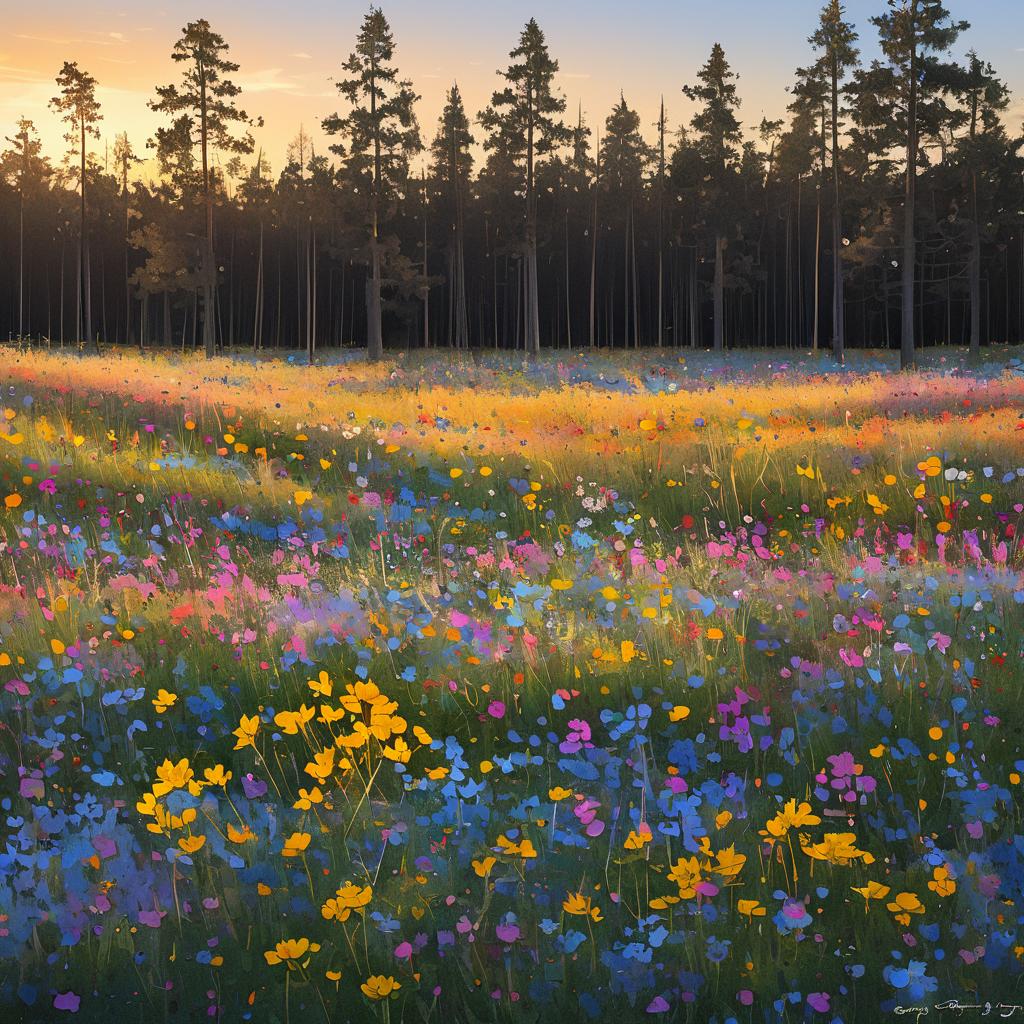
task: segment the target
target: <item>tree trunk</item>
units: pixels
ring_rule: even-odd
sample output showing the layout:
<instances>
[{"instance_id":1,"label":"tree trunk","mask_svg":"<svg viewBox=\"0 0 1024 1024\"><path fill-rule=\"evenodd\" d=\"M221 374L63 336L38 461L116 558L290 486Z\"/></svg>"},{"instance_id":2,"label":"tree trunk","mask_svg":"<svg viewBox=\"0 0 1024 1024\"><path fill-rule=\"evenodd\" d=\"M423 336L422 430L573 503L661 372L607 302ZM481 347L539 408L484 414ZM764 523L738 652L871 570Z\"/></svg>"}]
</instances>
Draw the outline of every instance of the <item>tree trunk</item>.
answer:
<instances>
[{"instance_id":1,"label":"tree trunk","mask_svg":"<svg viewBox=\"0 0 1024 1024\"><path fill-rule=\"evenodd\" d=\"M918 85L917 70L917 24L918 0L913 0L911 10L912 38L908 72L909 78L909 98L907 122L907 156L903 235L903 261L901 269L902 315L901 340L901 370L910 367L915 363L915 277L916 255L915 216L918 136L917 113Z\"/></svg>"},{"instance_id":2,"label":"tree trunk","mask_svg":"<svg viewBox=\"0 0 1024 1024\"><path fill-rule=\"evenodd\" d=\"M713 346L715 351L724 351L724 259L725 239L720 233L716 236L715 249L715 259L713 293L713 313L714 317L713 330Z\"/></svg>"},{"instance_id":3,"label":"tree trunk","mask_svg":"<svg viewBox=\"0 0 1024 1024\"><path fill-rule=\"evenodd\" d=\"M213 237L213 205L208 160L208 130L205 68L200 60L198 70L200 81L200 120L202 169L206 218L206 242L203 261L203 305L204 347L206 358L211 359L215 356L216 344L214 310L214 287L216 272Z\"/></svg>"},{"instance_id":4,"label":"tree trunk","mask_svg":"<svg viewBox=\"0 0 1024 1024\"><path fill-rule=\"evenodd\" d=\"M845 331L844 327L845 311L844 286L842 267L842 254L843 248L840 200L839 113L838 58L833 52L831 65L832 75L831 91L832 111L832 171L833 193L832 225L833 243L833 302L832 321L833 325L832 346L834 359L842 365L845 361Z\"/></svg>"}]
</instances>

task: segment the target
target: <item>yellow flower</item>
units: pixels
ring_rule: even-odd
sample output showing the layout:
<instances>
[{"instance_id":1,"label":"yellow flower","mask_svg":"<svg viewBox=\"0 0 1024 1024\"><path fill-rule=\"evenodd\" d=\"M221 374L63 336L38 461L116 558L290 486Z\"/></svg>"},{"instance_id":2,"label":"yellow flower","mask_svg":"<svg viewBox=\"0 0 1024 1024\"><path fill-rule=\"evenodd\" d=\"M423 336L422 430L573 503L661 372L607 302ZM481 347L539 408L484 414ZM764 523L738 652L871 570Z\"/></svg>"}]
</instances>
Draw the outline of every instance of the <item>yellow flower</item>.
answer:
<instances>
[{"instance_id":1,"label":"yellow flower","mask_svg":"<svg viewBox=\"0 0 1024 1024\"><path fill-rule=\"evenodd\" d=\"M562 801L572 795L572 791L561 786L557 786L549 789L549 799L556 802Z\"/></svg>"},{"instance_id":2,"label":"yellow flower","mask_svg":"<svg viewBox=\"0 0 1024 1024\"><path fill-rule=\"evenodd\" d=\"M682 721L688 718L690 714L690 708L683 705L678 705L669 710L669 720L674 723Z\"/></svg>"},{"instance_id":3,"label":"yellow flower","mask_svg":"<svg viewBox=\"0 0 1024 1024\"><path fill-rule=\"evenodd\" d=\"M711 868L712 872L726 879L735 879L746 863L746 856L736 852L734 844L716 853L715 863Z\"/></svg>"},{"instance_id":4,"label":"yellow flower","mask_svg":"<svg viewBox=\"0 0 1024 1024\"><path fill-rule=\"evenodd\" d=\"M315 754L313 760L305 766L305 772L323 785L334 771L335 751L333 747L327 747Z\"/></svg>"},{"instance_id":5,"label":"yellow flower","mask_svg":"<svg viewBox=\"0 0 1024 1024\"><path fill-rule=\"evenodd\" d=\"M624 848L628 850L639 850L652 841L652 833L650 827L645 823L640 823L638 830L631 830L624 843Z\"/></svg>"},{"instance_id":6,"label":"yellow flower","mask_svg":"<svg viewBox=\"0 0 1024 1024\"><path fill-rule=\"evenodd\" d=\"M391 976L379 976L370 976L367 981L361 984L361 990L367 997L373 1000L380 1000L386 998L402 986Z\"/></svg>"},{"instance_id":7,"label":"yellow flower","mask_svg":"<svg viewBox=\"0 0 1024 1024\"><path fill-rule=\"evenodd\" d=\"M174 790L185 788L193 780L194 775L187 758L182 758L176 765L167 758L156 770L158 781L153 788L153 792L156 797L160 797Z\"/></svg>"},{"instance_id":8,"label":"yellow flower","mask_svg":"<svg viewBox=\"0 0 1024 1024\"><path fill-rule=\"evenodd\" d=\"M591 918L595 923L603 919L599 908L594 906L590 897L584 897L580 892L569 894L563 902L563 910L568 914L575 916L586 916Z\"/></svg>"},{"instance_id":9,"label":"yellow flower","mask_svg":"<svg viewBox=\"0 0 1024 1024\"><path fill-rule=\"evenodd\" d=\"M497 861L494 856L486 856L481 859L473 859L471 862L475 872L479 877L486 877L490 872Z\"/></svg>"},{"instance_id":10,"label":"yellow flower","mask_svg":"<svg viewBox=\"0 0 1024 1024\"><path fill-rule=\"evenodd\" d=\"M957 886L956 882L952 876L947 865L941 865L934 868L933 873L933 879L927 883L929 889L941 897L947 897L952 895L956 892Z\"/></svg>"},{"instance_id":11,"label":"yellow flower","mask_svg":"<svg viewBox=\"0 0 1024 1024\"><path fill-rule=\"evenodd\" d=\"M700 863L696 857L679 858L668 875L669 880L675 882L678 887L680 899L692 899L696 894L696 887L702 880L702 871Z\"/></svg>"},{"instance_id":12,"label":"yellow flower","mask_svg":"<svg viewBox=\"0 0 1024 1024\"><path fill-rule=\"evenodd\" d=\"M204 773L205 783L210 785L225 787L232 777L233 772L225 771L224 766L220 764L216 764L211 768L205 768Z\"/></svg>"},{"instance_id":13,"label":"yellow flower","mask_svg":"<svg viewBox=\"0 0 1024 1024\"><path fill-rule=\"evenodd\" d=\"M162 688L160 688L156 697L151 701L158 714L162 714L176 703L178 696Z\"/></svg>"},{"instance_id":14,"label":"yellow flower","mask_svg":"<svg viewBox=\"0 0 1024 1024\"><path fill-rule=\"evenodd\" d=\"M298 711L283 711L276 714L273 722L287 735L296 735L300 730L304 730L306 725L314 716L315 708L303 704Z\"/></svg>"},{"instance_id":15,"label":"yellow flower","mask_svg":"<svg viewBox=\"0 0 1024 1024\"><path fill-rule=\"evenodd\" d=\"M499 835L497 841L497 846L502 854L510 856L519 856L525 859L530 859L538 857L536 851L531 841L527 838L522 839L518 844L514 842L503 835Z\"/></svg>"},{"instance_id":16,"label":"yellow flower","mask_svg":"<svg viewBox=\"0 0 1024 1024\"><path fill-rule=\"evenodd\" d=\"M148 792L143 795L141 800L137 802L136 809L139 814L145 816L154 817L156 813L156 799L153 793Z\"/></svg>"},{"instance_id":17,"label":"yellow flower","mask_svg":"<svg viewBox=\"0 0 1024 1024\"><path fill-rule=\"evenodd\" d=\"M758 833L770 841L780 838L785 837L791 828L799 828L804 826L820 824L821 818L812 813L812 809L809 803L803 802L798 806L795 798L786 802L782 811L778 812L775 817L766 823L766 828Z\"/></svg>"},{"instance_id":18,"label":"yellow flower","mask_svg":"<svg viewBox=\"0 0 1024 1024\"><path fill-rule=\"evenodd\" d=\"M247 823L240 829L228 822L226 826L226 830L228 838L232 843L241 844L247 842L256 841L256 837Z\"/></svg>"},{"instance_id":19,"label":"yellow flower","mask_svg":"<svg viewBox=\"0 0 1024 1024\"><path fill-rule=\"evenodd\" d=\"M232 733L237 737L237 741L233 749L238 750L247 746L251 746L255 747L255 737L259 728L260 722L258 715L248 716L243 715L240 720L239 727Z\"/></svg>"},{"instance_id":20,"label":"yellow flower","mask_svg":"<svg viewBox=\"0 0 1024 1024\"><path fill-rule=\"evenodd\" d=\"M322 917L327 920L336 920L343 923L348 920L352 912L362 913L364 908L368 905L372 897L372 887L368 885L361 888L352 882L346 882L342 888L338 889L335 897L328 899L321 909Z\"/></svg>"},{"instance_id":21,"label":"yellow flower","mask_svg":"<svg viewBox=\"0 0 1024 1024\"><path fill-rule=\"evenodd\" d=\"M195 836L182 837L178 842L179 848L186 854L193 854L202 848L206 840L206 835L193 835Z\"/></svg>"},{"instance_id":22,"label":"yellow flower","mask_svg":"<svg viewBox=\"0 0 1024 1024\"><path fill-rule=\"evenodd\" d=\"M354 684L347 684L346 689L347 693L339 698L343 707L353 715L363 715L363 704L370 708L388 703L388 699L373 682L358 681Z\"/></svg>"},{"instance_id":23,"label":"yellow flower","mask_svg":"<svg viewBox=\"0 0 1024 1024\"><path fill-rule=\"evenodd\" d=\"M862 896L865 900L865 911L867 912L871 900L882 900L891 892L891 888L875 881L869 881L867 885L862 887L851 887L851 890Z\"/></svg>"},{"instance_id":24,"label":"yellow flower","mask_svg":"<svg viewBox=\"0 0 1024 1024\"><path fill-rule=\"evenodd\" d=\"M326 671L320 671L316 680L307 680L308 685L314 694L321 695L328 698L332 696L333 689L333 685L329 675Z\"/></svg>"},{"instance_id":25,"label":"yellow flower","mask_svg":"<svg viewBox=\"0 0 1024 1024\"><path fill-rule=\"evenodd\" d=\"M322 803L324 799L323 794L319 787L314 787L311 791L304 788L299 788L299 797L293 804L293 808L306 811L310 810L313 805L318 805Z\"/></svg>"},{"instance_id":26,"label":"yellow flower","mask_svg":"<svg viewBox=\"0 0 1024 1024\"><path fill-rule=\"evenodd\" d=\"M750 919L754 917L762 917L766 916L767 910L758 900L746 899L741 899L737 901L737 909L740 914Z\"/></svg>"},{"instance_id":27,"label":"yellow flower","mask_svg":"<svg viewBox=\"0 0 1024 1024\"><path fill-rule=\"evenodd\" d=\"M401 737L397 737L393 744L385 746L382 752L385 757L393 762L405 764L409 761L411 754L411 749Z\"/></svg>"},{"instance_id":28,"label":"yellow flower","mask_svg":"<svg viewBox=\"0 0 1024 1024\"><path fill-rule=\"evenodd\" d=\"M855 847L856 834L852 833L826 833L822 842L815 844L804 843L801 837L801 847L804 853L813 859L829 862L834 865L848 866L853 860L866 857L866 851L860 850Z\"/></svg>"},{"instance_id":29,"label":"yellow flower","mask_svg":"<svg viewBox=\"0 0 1024 1024\"><path fill-rule=\"evenodd\" d=\"M285 963L289 969L294 969L299 961L309 953L318 952L321 946L317 943L311 943L306 937L297 939L286 939L276 944L274 950L268 950L263 954L268 965L274 965ZM308 964L308 957L302 965Z\"/></svg>"},{"instance_id":30,"label":"yellow flower","mask_svg":"<svg viewBox=\"0 0 1024 1024\"><path fill-rule=\"evenodd\" d=\"M312 836L308 833L294 832L288 840L287 839L282 850L282 856L287 857L296 857L302 855L308 847Z\"/></svg>"},{"instance_id":31,"label":"yellow flower","mask_svg":"<svg viewBox=\"0 0 1024 1024\"><path fill-rule=\"evenodd\" d=\"M902 925L909 926L912 914L924 914L926 910L915 893L901 892L896 896L894 901L887 904L886 909L893 913L896 921Z\"/></svg>"}]
</instances>

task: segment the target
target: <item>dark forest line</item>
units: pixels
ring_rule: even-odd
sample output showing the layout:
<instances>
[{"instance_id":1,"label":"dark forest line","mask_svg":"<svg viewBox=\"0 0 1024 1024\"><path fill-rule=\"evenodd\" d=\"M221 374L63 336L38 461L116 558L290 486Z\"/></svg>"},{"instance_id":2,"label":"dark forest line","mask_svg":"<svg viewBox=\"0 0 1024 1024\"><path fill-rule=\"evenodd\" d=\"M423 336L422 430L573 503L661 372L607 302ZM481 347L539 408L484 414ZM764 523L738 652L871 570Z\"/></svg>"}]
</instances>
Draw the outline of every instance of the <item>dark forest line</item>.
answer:
<instances>
[{"instance_id":1,"label":"dark forest line","mask_svg":"<svg viewBox=\"0 0 1024 1024\"><path fill-rule=\"evenodd\" d=\"M72 61L59 70L51 113L67 125L67 157L57 167L43 156L33 120L19 120L0 159L0 324L9 336L62 345L269 349L366 348L371 359L391 348L517 349L666 346L828 349L841 359L847 347L895 348L908 366L921 346L1024 343L1024 139L1004 123L1009 91L982 55L960 49L968 25L934 0L891 0L872 21L883 57L865 64L840 0L829 0L809 36L806 67L795 70L787 118L744 133L734 71L720 45L680 88L696 109L686 125L643 124L625 97L594 126L568 107L558 85L558 64L535 20L526 24L486 110L468 113L454 83L439 122L424 138L416 118L414 85L402 78L394 37L382 11L370 10L338 79L338 112L323 114L332 151L317 154L301 129L278 176L254 147L226 41L204 20L188 24L170 52L180 78L156 89L150 105L164 121L149 146L160 174L153 185L135 181L136 148L123 133L102 160L91 149L102 117L93 77Z\"/></svg>"}]
</instances>

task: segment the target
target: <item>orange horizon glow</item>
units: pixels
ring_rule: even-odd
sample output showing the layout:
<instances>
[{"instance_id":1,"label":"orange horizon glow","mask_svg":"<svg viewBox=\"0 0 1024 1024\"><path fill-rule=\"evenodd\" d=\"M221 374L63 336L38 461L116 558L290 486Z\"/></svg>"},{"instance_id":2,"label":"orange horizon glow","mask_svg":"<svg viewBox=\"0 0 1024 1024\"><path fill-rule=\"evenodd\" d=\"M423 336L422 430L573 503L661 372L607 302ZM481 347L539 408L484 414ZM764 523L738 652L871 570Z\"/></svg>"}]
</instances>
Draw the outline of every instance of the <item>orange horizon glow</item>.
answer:
<instances>
[{"instance_id":1,"label":"orange horizon glow","mask_svg":"<svg viewBox=\"0 0 1024 1024\"><path fill-rule=\"evenodd\" d=\"M366 4L307 1L286 6L259 1L215 0L199 5L113 9L97 4L54 0L42 9L25 7L4 17L6 32L0 47L0 137L13 136L15 121L22 115L33 119L49 156L58 162L64 154L63 125L47 105L56 90L54 78L64 60L75 61L97 79L103 118L93 152L102 164L116 134L125 131L140 155L161 121L147 106L156 86L176 80L179 71L168 55L185 22L205 16L231 45L230 58L241 66L234 79L242 88L241 106L253 117L263 117L265 126L252 132L277 175L283 167L287 145L303 125L320 153L331 143L319 128L322 118L344 106L331 80L350 51ZM625 12L619 3L565 1L553 9L535 12L561 68L558 82L573 120L579 106L591 127L599 128L621 92L640 113L645 134L653 140L660 98L664 95L671 132L693 112L679 87L691 81L714 41L721 41L740 80L741 120L749 130L764 117L784 117L795 67L808 61L807 37L815 26L820 0L791 0L774 4L740 0L721 0L710 10L692 0L640 0ZM396 38L398 68L422 97L416 107L424 143L429 145L448 85L457 80L472 118L487 103L523 22L535 11L523 4L505 4L493 11L458 0L443 0L431 5L399 0L383 4ZM1006 122L1017 131L1024 116L1024 12L1015 4L998 0L981 5L951 0L953 14L971 19L974 27L958 42L957 55L974 46L1014 90ZM863 57L875 55L874 30L867 18L884 7L884 0L849 0L847 7L860 32ZM145 178L155 173L151 160L139 171Z\"/></svg>"}]
</instances>

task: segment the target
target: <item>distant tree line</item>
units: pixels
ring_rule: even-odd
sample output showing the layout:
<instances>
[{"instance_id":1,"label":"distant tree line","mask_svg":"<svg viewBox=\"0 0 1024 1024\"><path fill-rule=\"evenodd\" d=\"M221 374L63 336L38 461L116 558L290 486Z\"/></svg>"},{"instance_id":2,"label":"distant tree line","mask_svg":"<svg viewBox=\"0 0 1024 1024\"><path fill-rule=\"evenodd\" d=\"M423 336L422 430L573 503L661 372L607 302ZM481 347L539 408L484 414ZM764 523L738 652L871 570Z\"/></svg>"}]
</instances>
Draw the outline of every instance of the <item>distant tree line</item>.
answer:
<instances>
[{"instance_id":1,"label":"distant tree line","mask_svg":"<svg viewBox=\"0 0 1024 1024\"><path fill-rule=\"evenodd\" d=\"M426 145L414 113L418 95L398 70L394 37L382 11L369 10L338 81L339 109L323 118L331 152L318 154L300 127L278 177L254 145L225 41L204 19L188 24L171 52L179 78L155 90L150 106L164 118L149 147L160 170L155 185L135 180L139 152L123 133L102 156L92 149L102 115L93 77L70 61L57 74L52 110L67 125L67 158L56 167L43 155L34 122L19 119L0 158L0 323L11 336L63 344L227 349L366 347L372 359L389 347L520 349L647 346L831 348L839 359L847 346L893 347L907 366L922 345L1024 341L1024 140L1003 122L1010 94L992 66L974 52L953 56L966 24L935 0L892 0L873 21L882 56L865 64L840 0L829 0L809 41L806 66L795 71L787 117L743 132L735 75L720 44L681 90L696 109L689 122L671 130L665 101L655 124L645 126L624 95L596 125L568 107L558 87L559 67L536 20L526 24L485 110L470 114L455 83Z\"/></svg>"}]
</instances>

